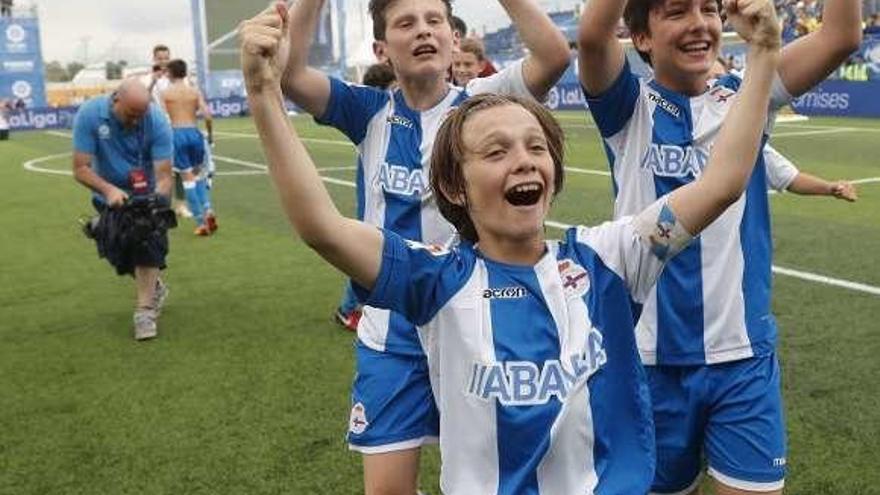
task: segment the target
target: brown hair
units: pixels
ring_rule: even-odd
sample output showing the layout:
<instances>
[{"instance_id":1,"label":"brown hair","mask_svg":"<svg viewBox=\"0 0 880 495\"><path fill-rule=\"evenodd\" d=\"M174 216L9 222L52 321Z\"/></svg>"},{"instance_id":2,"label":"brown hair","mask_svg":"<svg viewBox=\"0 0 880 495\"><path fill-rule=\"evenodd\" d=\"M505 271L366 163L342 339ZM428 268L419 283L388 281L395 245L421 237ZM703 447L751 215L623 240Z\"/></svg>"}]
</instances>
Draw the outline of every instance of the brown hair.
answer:
<instances>
[{"instance_id":1,"label":"brown hair","mask_svg":"<svg viewBox=\"0 0 880 495\"><path fill-rule=\"evenodd\" d=\"M152 52L154 57L158 52L162 52L162 51L170 53L170 49L166 45L162 44L158 44L153 47L153 51Z\"/></svg>"},{"instance_id":2,"label":"brown hair","mask_svg":"<svg viewBox=\"0 0 880 495\"><path fill-rule=\"evenodd\" d=\"M554 197L562 190L564 179L563 161L564 157L564 133L556 120L546 108L533 100L511 95L501 95L488 93L475 96L465 101L449 115L440 128L435 139L431 158L430 175L430 184L440 212L458 231L462 239L472 242L478 242L479 238L468 211L463 165L467 151L463 142L463 127L467 120L477 112L506 105L519 105L533 115L540 125L547 140L549 152L554 163ZM459 194L465 196L465 205L458 205L450 200L449 196Z\"/></svg>"},{"instance_id":3,"label":"brown hair","mask_svg":"<svg viewBox=\"0 0 880 495\"><path fill-rule=\"evenodd\" d=\"M649 23L650 12L663 6L667 0L628 0L623 15L624 22L632 37L638 34L650 34ZM636 49L637 53L645 63L652 65L649 53ZM715 0L717 4L719 12L722 12L722 0Z\"/></svg>"},{"instance_id":4,"label":"brown hair","mask_svg":"<svg viewBox=\"0 0 880 495\"><path fill-rule=\"evenodd\" d=\"M168 62L167 68L169 75L172 79L184 79L187 75L187 64L181 59L175 59Z\"/></svg>"},{"instance_id":5,"label":"brown hair","mask_svg":"<svg viewBox=\"0 0 880 495\"><path fill-rule=\"evenodd\" d=\"M485 59L485 50L483 44L480 40L473 38L467 37L469 38L464 38L460 41L459 50L465 53L470 53L476 56L477 60L482 61Z\"/></svg>"},{"instance_id":6,"label":"brown hair","mask_svg":"<svg viewBox=\"0 0 880 495\"><path fill-rule=\"evenodd\" d=\"M387 20L385 17L386 12L389 8L396 0L370 0L368 8L373 22L373 35L375 40L384 41L387 27ZM452 11L451 0L439 0L445 5L447 19L452 27Z\"/></svg>"}]
</instances>

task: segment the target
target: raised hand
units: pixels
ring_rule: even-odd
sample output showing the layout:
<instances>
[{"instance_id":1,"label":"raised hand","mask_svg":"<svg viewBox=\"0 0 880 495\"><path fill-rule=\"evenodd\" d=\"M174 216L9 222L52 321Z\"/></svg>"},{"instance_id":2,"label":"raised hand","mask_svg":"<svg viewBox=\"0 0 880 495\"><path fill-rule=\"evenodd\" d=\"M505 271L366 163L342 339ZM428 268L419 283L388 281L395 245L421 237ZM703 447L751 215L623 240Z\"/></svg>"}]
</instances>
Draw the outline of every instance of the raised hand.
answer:
<instances>
[{"instance_id":1,"label":"raised hand","mask_svg":"<svg viewBox=\"0 0 880 495\"><path fill-rule=\"evenodd\" d=\"M773 2L769 0L724 0L724 5L729 21L739 35L751 45L772 49L779 49L781 45L781 30Z\"/></svg>"},{"instance_id":2,"label":"raised hand","mask_svg":"<svg viewBox=\"0 0 880 495\"><path fill-rule=\"evenodd\" d=\"M278 85L286 64L289 45L287 34L288 22L288 11L284 2L277 2L254 17L244 21L238 27L241 50L241 66L248 91L259 91L266 87Z\"/></svg>"}]
</instances>

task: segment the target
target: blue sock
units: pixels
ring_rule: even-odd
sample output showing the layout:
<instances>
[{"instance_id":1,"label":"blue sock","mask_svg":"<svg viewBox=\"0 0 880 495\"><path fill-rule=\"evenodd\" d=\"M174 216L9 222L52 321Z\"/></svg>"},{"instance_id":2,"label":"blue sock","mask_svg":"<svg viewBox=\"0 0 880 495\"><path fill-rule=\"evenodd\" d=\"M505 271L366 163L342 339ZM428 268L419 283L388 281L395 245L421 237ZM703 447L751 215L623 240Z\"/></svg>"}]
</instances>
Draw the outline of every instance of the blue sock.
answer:
<instances>
[{"instance_id":1,"label":"blue sock","mask_svg":"<svg viewBox=\"0 0 880 495\"><path fill-rule=\"evenodd\" d=\"M198 226L199 225L203 225L204 219L202 204L199 200L196 182L185 181L184 184L184 190L188 205Z\"/></svg>"},{"instance_id":2,"label":"blue sock","mask_svg":"<svg viewBox=\"0 0 880 495\"><path fill-rule=\"evenodd\" d=\"M202 177L197 180L196 185L196 189L199 201L203 210L206 212L212 210L212 206L211 202L210 193L207 182L207 178Z\"/></svg>"}]
</instances>

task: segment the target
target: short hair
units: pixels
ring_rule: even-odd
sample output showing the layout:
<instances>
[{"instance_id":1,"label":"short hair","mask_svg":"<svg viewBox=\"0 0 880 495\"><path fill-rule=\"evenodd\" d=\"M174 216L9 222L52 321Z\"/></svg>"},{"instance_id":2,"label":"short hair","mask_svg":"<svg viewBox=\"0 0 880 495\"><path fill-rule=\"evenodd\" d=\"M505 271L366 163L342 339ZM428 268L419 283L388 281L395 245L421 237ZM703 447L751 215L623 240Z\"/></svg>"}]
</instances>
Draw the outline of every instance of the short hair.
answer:
<instances>
[{"instance_id":1,"label":"short hair","mask_svg":"<svg viewBox=\"0 0 880 495\"><path fill-rule=\"evenodd\" d=\"M169 52L170 54L170 50L169 47L163 44L158 44L154 46L152 52L154 57L158 52L164 51L165 52Z\"/></svg>"},{"instance_id":2,"label":"short hair","mask_svg":"<svg viewBox=\"0 0 880 495\"><path fill-rule=\"evenodd\" d=\"M457 31L461 37L465 37L468 34L467 25L464 20L457 16L453 15L451 19L453 30Z\"/></svg>"},{"instance_id":3,"label":"short hair","mask_svg":"<svg viewBox=\"0 0 880 495\"><path fill-rule=\"evenodd\" d=\"M184 79L187 75L187 66L186 62L181 59L174 59L167 63L167 68L169 75L172 79Z\"/></svg>"},{"instance_id":4,"label":"short hair","mask_svg":"<svg viewBox=\"0 0 880 495\"><path fill-rule=\"evenodd\" d=\"M466 194L466 186L462 167L466 151L463 140L463 126L470 117L483 110L509 105L518 105L532 114L539 123L547 140L548 148L554 167L554 196L562 191L564 180L564 133L556 120L544 106L533 100L513 95L504 95L488 93L472 97L453 110L441 126L435 138L431 159L430 174L430 184L440 211L444 218L455 227L462 239L472 242L479 242L478 234L468 211L467 202L464 206L453 203L446 194Z\"/></svg>"},{"instance_id":5,"label":"short hair","mask_svg":"<svg viewBox=\"0 0 880 495\"><path fill-rule=\"evenodd\" d=\"M664 5L667 0L628 0L623 15L624 22L632 37L638 34L650 34L649 23L650 12ZM637 53L645 63L652 65L649 53L636 49ZM722 12L722 0L715 0L718 6L719 12Z\"/></svg>"},{"instance_id":6,"label":"short hair","mask_svg":"<svg viewBox=\"0 0 880 495\"><path fill-rule=\"evenodd\" d=\"M461 52L471 53L476 56L477 59L481 61L485 59L485 49L483 43L479 39L473 38L465 38L460 41L459 48Z\"/></svg>"},{"instance_id":7,"label":"short hair","mask_svg":"<svg viewBox=\"0 0 880 495\"><path fill-rule=\"evenodd\" d=\"M389 8L396 0L370 0L368 9L372 18L373 24L373 35L375 40L384 41L387 27L387 20L384 16ZM451 0L440 0L444 5L446 9L447 19L452 23L452 11Z\"/></svg>"},{"instance_id":8,"label":"short hair","mask_svg":"<svg viewBox=\"0 0 880 495\"><path fill-rule=\"evenodd\" d=\"M387 89L396 79L396 77L393 69L388 63L378 63L370 66L364 74L362 83L364 85L383 89Z\"/></svg>"}]
</instances>

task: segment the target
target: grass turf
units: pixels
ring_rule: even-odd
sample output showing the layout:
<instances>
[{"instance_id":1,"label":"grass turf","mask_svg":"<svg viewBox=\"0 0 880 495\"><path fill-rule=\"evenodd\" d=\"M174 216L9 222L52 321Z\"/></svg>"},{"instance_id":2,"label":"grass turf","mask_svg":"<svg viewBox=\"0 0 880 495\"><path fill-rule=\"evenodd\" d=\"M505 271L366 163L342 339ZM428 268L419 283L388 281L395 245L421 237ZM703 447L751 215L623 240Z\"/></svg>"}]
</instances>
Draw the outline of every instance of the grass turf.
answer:
<instances>
[{"instance_id":1,"label":"grass turf","mask_svg":"<svg viewBox=\"0 0 880 495\"><path fill-rule=\"evenodd\" d=\"M249 119L219 121L218 170L245 175L219 175L214 195L221 230L211 239L195 238L186 219L173 233L167 280L172 290L156 342L136 343L130 338L134 285L96 257L94 246L81 235L74 219L91 211L87 192L68 177L24 170L23 162L70 151L70 140L62 133L18 133L0 144L0 227L3 231L0 299L0 494L72 493L231 493L361 494L360 457L345 450L344 433L348 417L348 392L353 370L352 335L339 330L329 318L341 293L342 277L291 235L267 177L259 172L263 159ZM775 279L774 306L779 322L789 440L787 494L875 494L880 478L876 465L880 443L880 335L880 296L779 275ZM855 204L783 194L772 198L776 265L880 287L880 181L860 185L861 199ZM803 170L832 178L880 178L877 148L880 126L877 121L813 119L807 122L778 125L773 143ZM564 223L598 223L611 215L611 190L604 157L593 124L578 113L559 115L569 138L567 163L572 167L551 218ZM354 150L344 143L309 142L320 167L352 166ZM430 447L423 458L422 486L427 493L437 494L438 450ZM297 118L303 136L344 142L342 135ZM343 184L327 184L344 212L353 211L354 191ZM69 170L70 156L60 156L33 165L52 170ZM353 182L353 170L325 171L326 176Z\"/></svg>"}]
</instances>

